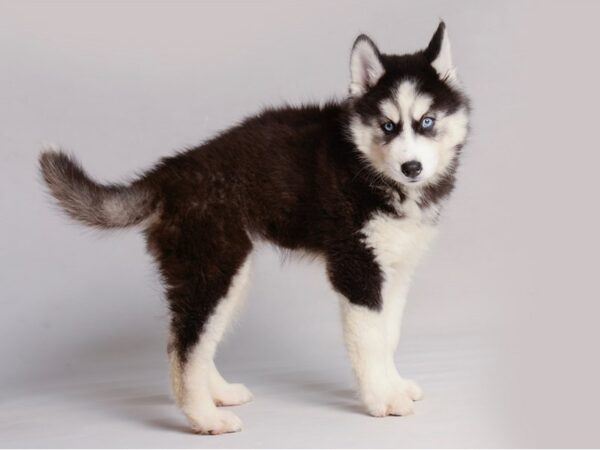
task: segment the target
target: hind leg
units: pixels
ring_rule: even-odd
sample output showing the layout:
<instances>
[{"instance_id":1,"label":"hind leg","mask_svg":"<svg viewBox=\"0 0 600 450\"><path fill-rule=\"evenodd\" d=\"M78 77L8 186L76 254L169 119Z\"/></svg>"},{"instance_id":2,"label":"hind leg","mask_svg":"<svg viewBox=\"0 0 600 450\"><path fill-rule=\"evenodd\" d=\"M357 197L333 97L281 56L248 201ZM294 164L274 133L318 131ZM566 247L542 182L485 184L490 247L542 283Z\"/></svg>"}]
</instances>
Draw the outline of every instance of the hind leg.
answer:
<instances>
[{"instance_id":1,"label":"hind leg","mask_svg":"<svg viewBox=\"0 0 600 450\"><path fill-rule=\"evenodd\" d=\"M187 330L181 330L181 321L195 322L194 314L185 318L173 319L178 324L173 327L173 339L175 349L171 351L171 368L174 390L179 405L188 419L194 431L204 434L217 434L240 431L243 423L232 412L218 409L217 405L239 404L251 400L251 393L242 385L228 384L220 375L214 363L214 357L217 347L232 317L242 301L249 274L249 260L246 260L235 275L231 279L231 283L225 295L220 300L198 333L196 343L187 344ZM194 327L195 323L186 326Z\"/></svg>"},{"instance_id":2,"label":"hind leg","mask_svg":"<svg viewBox=\"0 0 600 450\"><path fill-rule=\"evenodd\" d=\"M172 315L169 351L173 389L178 404L188 419L194 431L204 434L218 434L239 431L242 426L240 419L230 411L218 409L216 403L224 404L243 403L251 398L249 391L239 385L228 384L219 374L214 363L214 356L219 342L223 336L230 321L241 305L245 292L249 275L251 243L243 230L220 226L216 239L206 239L199 243L178 236L186 230L185 224L178 228L177 235L170 237L158 252L162 272L168 287L167 293ZM210 223L194 227L195 237L200 229L210 237ZM225 234L227 238L218 239Z\"/></svg>"},{"instance_id":3,"label":"hind leg","mask_svg":"<svg viewBox=\"0 0 600 450\"><path fill-rule=\"evenodd\" d=\"M213 360L209 367L208 381L209 389L212 399L216 406L235 406L250 402L253 398L252 394L246 386L240 383L229 383L222 377ZM182 369L176 352L169 347L169 355L170 359L172 390L180 407L183 402Z\"/></svg>"}]
</instances>

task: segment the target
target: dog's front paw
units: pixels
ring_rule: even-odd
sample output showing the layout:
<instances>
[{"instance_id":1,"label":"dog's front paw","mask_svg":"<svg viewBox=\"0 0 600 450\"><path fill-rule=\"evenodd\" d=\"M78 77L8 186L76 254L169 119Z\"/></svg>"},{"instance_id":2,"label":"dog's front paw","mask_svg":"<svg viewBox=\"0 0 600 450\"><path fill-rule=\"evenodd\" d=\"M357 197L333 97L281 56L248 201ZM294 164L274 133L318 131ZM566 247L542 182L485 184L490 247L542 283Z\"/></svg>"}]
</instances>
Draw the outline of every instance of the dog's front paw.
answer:
<instances>
[{"instance_id":1,"label":"dog's front paw","mask_svg":"<svg viewBox=\"0 0 600 450\"><path fill-rule=\"evenodd\" d=\"M207 414L201 414L192 417L188 416L191 426L193 431L200 434L216 435L241 431L242 427L242 421L231 411L215 409Z\"/></svg>"},{"instance_id":2,"label":"dog's front paw","mask_svg":"<svg viewBox=\"0 0 600 450\"><path fill-rule=\"evenodd\" d=\"M392 383L387 389L373 392L367 392L363 394L363 401L369 414L376 417L382 417L390 415L399 416L406 416L414 413L414 402L423 398L423 390L413 381L400 378Z\"/></svg>"},{"instance_id":3,"label":"dog's front paw","mask_svg":"<svg viewBox=\"0 0 600 450\"><path fill-rule=\"evenodd\" d=\"M413 405L413 401L409 395L405 392L394 392L383 396L369 396L364 398L364 403L368 413L373 416L378 417L384 417L389 415L402 416L412 415L414 411Z\"/></svg>"},{"instance_id":4,"label":"dog's front paw","mask_svg":"<svg viewBox=\"0 0 600 450\"><path fill-rule=\"evenodd\" d=\"M213 393L213 400L217 406L237 406L249 402L253 399L253 395L245 385L237 383L225 384L217 388Z\"/></svg>"}]
</instances>

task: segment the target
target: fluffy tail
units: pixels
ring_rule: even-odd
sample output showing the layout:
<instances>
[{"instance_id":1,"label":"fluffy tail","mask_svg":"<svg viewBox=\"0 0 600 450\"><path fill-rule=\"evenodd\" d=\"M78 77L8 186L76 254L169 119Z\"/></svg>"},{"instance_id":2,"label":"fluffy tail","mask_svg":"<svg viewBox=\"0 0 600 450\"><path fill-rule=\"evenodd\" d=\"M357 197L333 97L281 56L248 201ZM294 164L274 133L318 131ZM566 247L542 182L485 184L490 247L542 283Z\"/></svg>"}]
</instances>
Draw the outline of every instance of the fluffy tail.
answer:
<instances>
[{"instance_id":1,"label":"fluffy tail","mask_svg":"<svg viewBox=\"0 0 600 450\"><path fill-rule=\"evenodd\" d=\"M48 150L42 152L39 159L41 172L50 192L69 216L87 225L102 228L125 227L138 224L153 212L155 203L153 194L138 181L130 185L103 185L96 182L89 177L76 160L61 151Z\"/></svg>"}]
</instances>

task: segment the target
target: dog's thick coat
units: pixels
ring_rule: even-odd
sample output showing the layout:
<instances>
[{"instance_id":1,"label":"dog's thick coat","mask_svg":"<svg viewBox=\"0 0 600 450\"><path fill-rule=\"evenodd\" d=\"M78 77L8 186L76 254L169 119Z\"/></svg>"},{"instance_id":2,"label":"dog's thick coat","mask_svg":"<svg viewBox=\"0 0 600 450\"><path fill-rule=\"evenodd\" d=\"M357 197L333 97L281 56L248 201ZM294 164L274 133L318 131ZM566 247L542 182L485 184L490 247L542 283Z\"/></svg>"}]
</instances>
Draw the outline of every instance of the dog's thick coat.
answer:
<instances>
[{"instance_id":1,"label":"dog's thick coat","mask_svg":"<svg viewBox=\"0 0 600 450\"><path fill-rule=\"evenodd\" d=\"M419 386L398 376L393 357L398 340L400 320L411 273L434 233L441 203L452 190L459 153L467 135L468 103L458 86L445 27L442 22L426 50L404 56L382 55L369 38L360 35L352 50L350 95L346 100L323 105L268 109L196 148L169 157L129 185L101 185L90 179L74 159L58 151L45 151L40 159L43 176L55 198L69 215L85 224L102 228L140 226L163 277L171 312L171 341L169 345L174 393L194 429L204 434L238 431L242 424L234 414L216 407L250 401L251 393L242 385L227 384L213 363L216 348L232 315L241 304L250 269L250 255L256 240L267 240L285 249L305 251L323 257L332 286L340 296L347 347L366 409L375 416L411 414L413 401L423 396Z\"/></svg>"}]
</instances>

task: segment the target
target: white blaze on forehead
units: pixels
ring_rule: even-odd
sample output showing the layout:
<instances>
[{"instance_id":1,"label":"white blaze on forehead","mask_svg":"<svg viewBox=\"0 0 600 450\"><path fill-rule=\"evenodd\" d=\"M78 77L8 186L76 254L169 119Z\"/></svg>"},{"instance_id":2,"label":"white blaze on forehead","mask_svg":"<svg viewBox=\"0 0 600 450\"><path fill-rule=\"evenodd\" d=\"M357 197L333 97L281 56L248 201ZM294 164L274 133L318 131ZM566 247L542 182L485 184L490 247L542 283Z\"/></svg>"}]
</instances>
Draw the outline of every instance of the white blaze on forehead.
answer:
<instances>
[{"instance_id":1,"label":"white blaze on forehead","mask_svg":"<svg viewBox=\"0 0 600 450\"><path fill-rule=\"evenodd\" d=\"M396 123L400 122L400 112L397 105L393 101L389 100L383 100L380 105L380 111L389 119Z\"/></svg>"},{"instance_id":2,"label":"white blaze on forehead","mask_svg":"<svg viewBox=\"0 0 600 450\"><path fill-rule=\"evenodd\" d=\"M412 118L416 120L420 120L429 110L433 102L432 98L425 94L421 94L416 97L412 110Z\"/></svg>"},{"instance_id":3,"label":"white blaze on forehead","mask_svg":"<svg viewBox=\"0 0 600 450\"><path fill-rule=\"evenodd\" d=\"M396 99L401 112L403 122L408 125L412 123L412 120L418 120L429 110L434 100L427 94L419 92L414 81L410 80L402 82L397 89ZM405 126L405 130L411 127Z\"/></svg>"}]
</instances>

